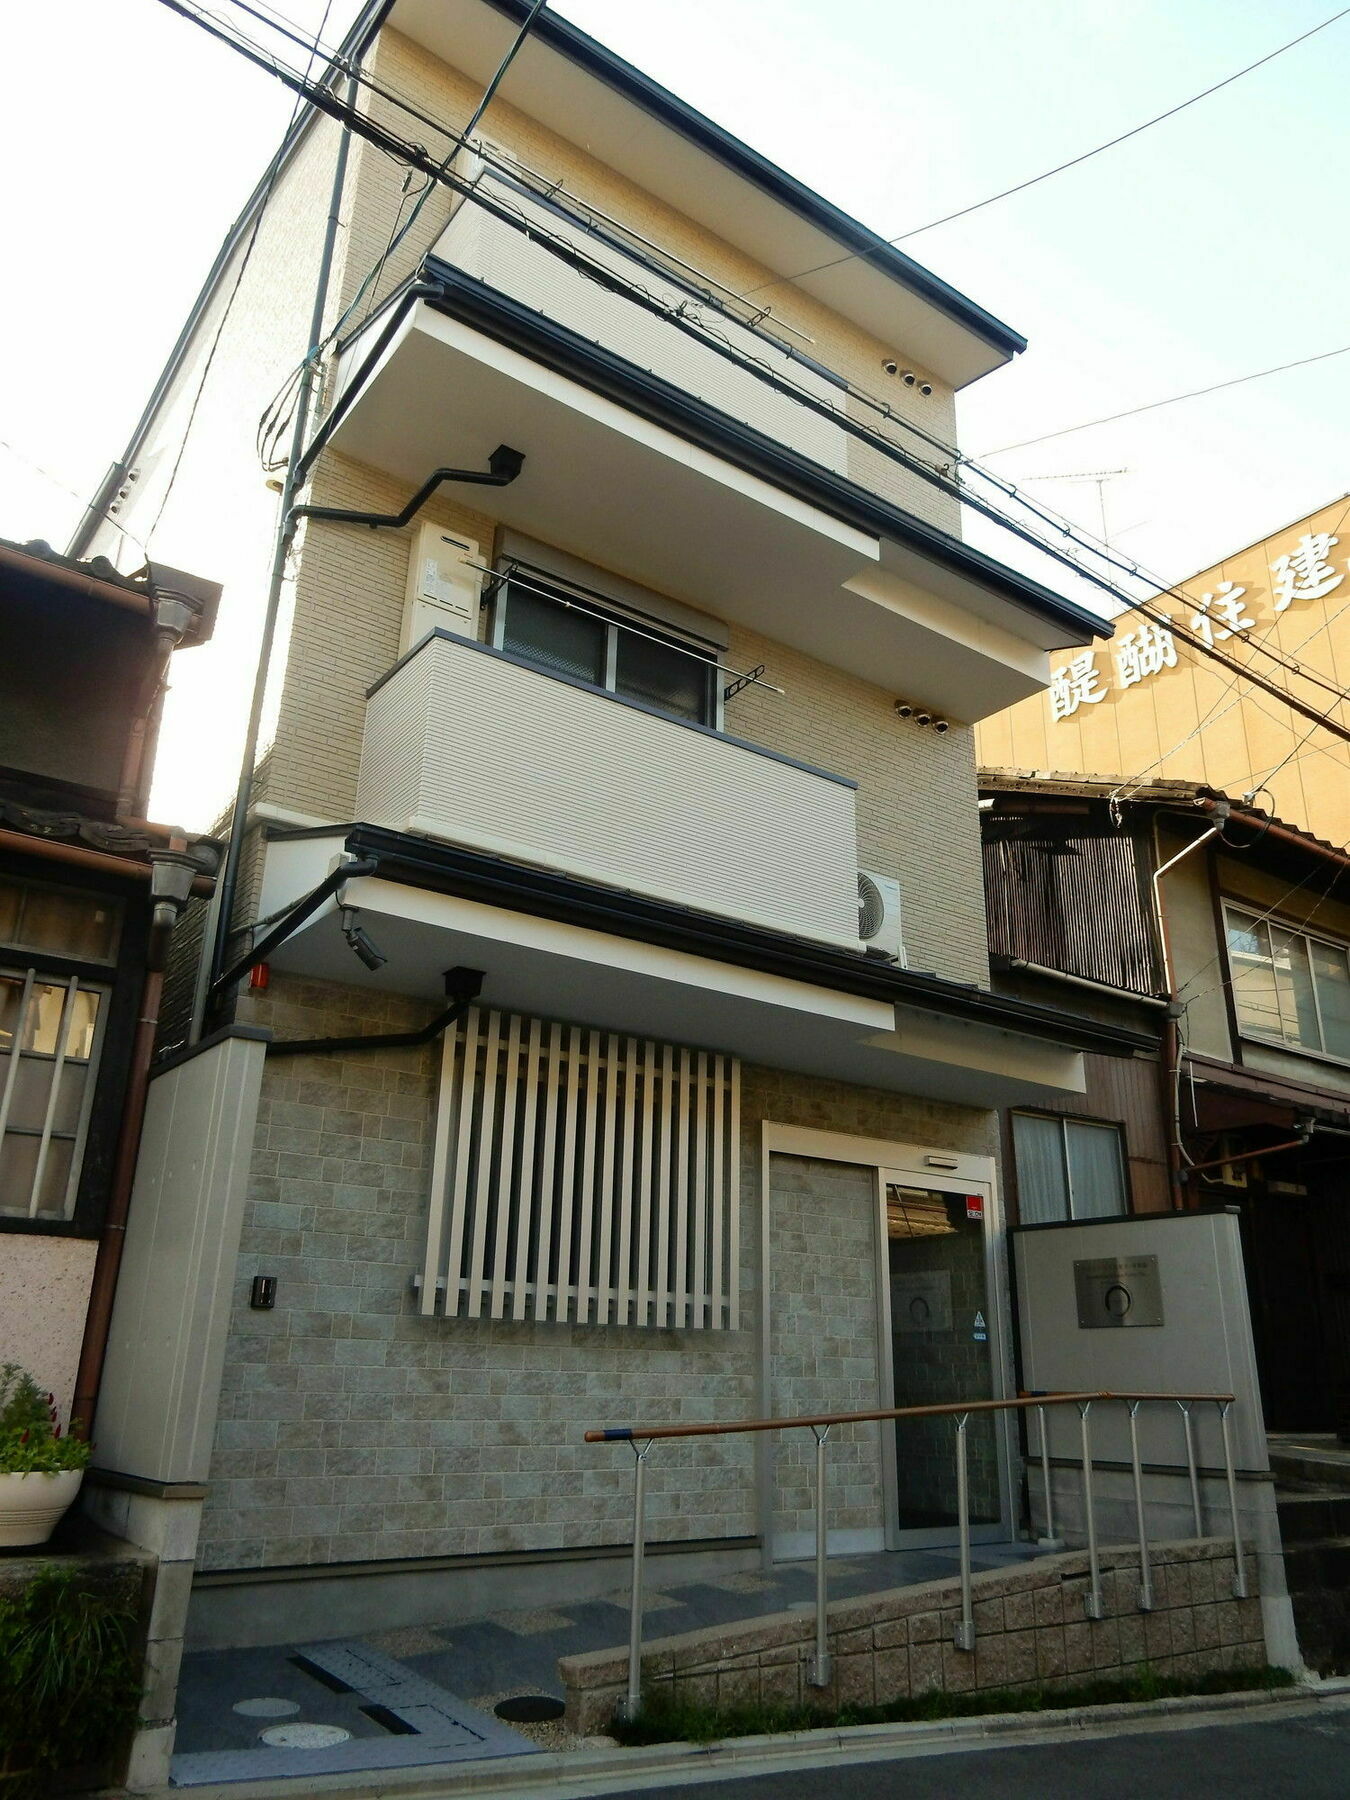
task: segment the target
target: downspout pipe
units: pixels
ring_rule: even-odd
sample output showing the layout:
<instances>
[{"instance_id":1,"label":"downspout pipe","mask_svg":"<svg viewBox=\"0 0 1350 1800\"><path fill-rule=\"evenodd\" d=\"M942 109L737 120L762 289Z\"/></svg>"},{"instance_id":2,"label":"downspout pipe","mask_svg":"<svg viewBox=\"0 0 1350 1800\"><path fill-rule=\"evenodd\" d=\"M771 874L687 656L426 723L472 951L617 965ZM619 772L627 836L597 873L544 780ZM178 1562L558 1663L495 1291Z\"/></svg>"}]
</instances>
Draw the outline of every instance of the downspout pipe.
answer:
<instances>
[{"instance_id":1,"label":"downspout pipe","mask_svg":"<svg viewBox=\"0 0 1350 1800\"><path fill-rule=\"evenodd\" d=\"M361 1052L374 1050L414 1048L430 1043L459 1019L480 994L485 972L457 966L445 972L444 981L448 1005L423 1027L396 1033L357 1034L325 1038L298 1040L271 1040L266 1047L267 1056Z\"/></svg>"},{"instance_id":2,"label":"downspout pipe","mask_svg":"<svg viewBox=\"0 0 1350 1800\"><path fill-rule=\"evenodd\" d=\"M1184 1154L1181 1139L1179 1083L1180 1071L1180 1034L1178 1022L1180 1011L1166 910L1162 904L1161 879L1204 844L1219 835L1231 811L1228 801L1214 801L1206 806L1217 822L1189 842L1175 855L1154 870L1151 880L1154 911L1163 963L1164 987L1169 1006L1164 1035L1163 1076L1166 1086L1166 1107L1168 1122L1168 1167L1174 1210L1185 1210L1186 1198L1183 1170Z\"/></svg>"},{"instance_id":3,"label":"downspout pipe","mask_svg":"<svg viewBox=\"0 0 1350 1800\"><path fill-rule=\"evenodd\" d=\"M287 939L348 881L376 874L380 865L378 858L371 856L358 860L342 863L312 890L287 909L277 924L217 978L210 991L212 998L223 994L255 965L266 961L271 952Z\"/></svg>"},{"instance_id":4,"label":"downspout pipe","mask_svg":"<svg viewBox=\"0 0 1350 1800\"><path fill-rule=\"evenodd\" d=\"M440 485L447 482L493 486L508 486L519 476L525 460L524 454L503 444L490 453L487 471L444 467L434 470L399 513L379 514L357 510L303 504L291 508L291 520L303 518L363 525L373 528L399 528L409 524Z\"/></svg>"},{"instance_id":5,"label":"downspout pipe","mask_svg":"<svg viewBox=\"0 0 1350 1800\"><path fill-rule=\"evenodd\" d=\"M237 891L260 732L289 549L296 524L292 514L299 483L299 466L306 439L316 383L315 352L321 340L335 253L351 138L350 127L345 127L339 139L327 219L313 301L305 360L297 394L295 418L284 480L255 678L229 836L216 897L214 921L204 951L212 978L218 977L224 960ZM355 112L358 86L354 75L348 83L348 107ZM223 984L213 979L212 994L216 994Z\"/></svg>"},{"instance_id":6,"label":"downspout pipe","mask_svg":"<svg viewBox=\"0 0 1350 1800\"><path fill-rule=\"evenodd\" d=\"M143 984L105 1216L98 1243L75 1386L71 1426L87 1439L92 1434L125 1239L131 1194L141 1141L170 937L200 871L181 836L173 838L167 849L151 851L151 924Z\"/></svg>"},{"instance_id":7,"label":"downspout pipe","mask_svg":"<svg viewBox=\"0 0 1350 1800\"><path fill-rule=\"evenodd\" d=\"M191 607L180 595L155 595L152 602L155 649L140 691L125 750L116 809L118 819L144 809L148 800L150 768L147 751L157 729L157 717L165 694L172 654L181 644L196 615Z\"/></svg>"}]
</instances>

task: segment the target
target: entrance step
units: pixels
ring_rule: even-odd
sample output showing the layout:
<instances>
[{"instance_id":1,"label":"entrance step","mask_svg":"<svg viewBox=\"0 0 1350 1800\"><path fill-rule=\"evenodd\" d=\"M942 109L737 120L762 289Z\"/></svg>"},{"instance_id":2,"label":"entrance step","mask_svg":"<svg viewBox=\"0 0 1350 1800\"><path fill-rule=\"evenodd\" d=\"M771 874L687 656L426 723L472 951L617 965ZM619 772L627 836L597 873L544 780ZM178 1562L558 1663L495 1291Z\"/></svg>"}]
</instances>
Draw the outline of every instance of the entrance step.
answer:
<instances>
[{"instance_id":1,"label":"entrance step","mask_svg":"<svg viewBox=\"0 0 1350 1800\"><path fill-rule=\"evenodd\" d=\"M1277 1482L1290 1481L1328 1485L1350 1490L1350 1447L1331 1434L1271 1434L1268 1439L1270 1465Z\"/></svg>"},{"instance_id":2,"label":"entrance step","mask_svg":"<svg viewBox=\"0 0 1350 1800\"><path fill-rule=\"evenodd\" d=\"M1334 1457L1300 1445L1298 1455L1276 1450L1272 1442L1270 1459L1277 1470L1276 1500L1289 1589L1300 1648L1306 1664L1324 1676L1350 1673L1350 1455L1344 1455L1343 1465Z\"/></svg>"}]
</instances>

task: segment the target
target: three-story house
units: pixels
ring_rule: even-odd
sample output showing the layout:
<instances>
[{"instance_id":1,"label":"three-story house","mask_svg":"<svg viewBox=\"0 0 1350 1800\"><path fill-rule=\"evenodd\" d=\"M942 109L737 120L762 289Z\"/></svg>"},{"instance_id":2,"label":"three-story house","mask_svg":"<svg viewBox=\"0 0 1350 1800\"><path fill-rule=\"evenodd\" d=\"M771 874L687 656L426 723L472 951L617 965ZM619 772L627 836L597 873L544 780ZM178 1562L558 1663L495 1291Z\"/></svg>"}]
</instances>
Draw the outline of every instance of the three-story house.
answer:
<instances>
[{"instance_id":1,"label":"three-story house","mask_svg":"<svg viewBox=\"0 0 1350 1800\"><path fill-rule=\"evenodd\" d=\"M256 1643L449 1615L491 1597L622 1584L631 1470L581 1441L595 1424L709 1420L995 1395L1010 1379L995 1156L998 1109L1081 1093L1084 1051L1128 1057L1146 1037L989 989L972 724L1045 686L1049 654L1108 632L1095 617L961 541L956 494L933 446L953 440L955 393L1020 352L1018 335L565 21L540 12L468 145L457 144L529 9L513 0L400 0L370 9L348 43L363 79L326 89L359 126L310 107L228 242L113 481L138 473L120 520L220 548L233 590L262 595L279 521L256 451L295 400L317 286L322 322L314 432L284 481L286 578L274 670L276 717L239 820L233 908L151 1099L157 1149L143 1163L101 1424L101 1454L150 1495L205 1496L196 1555L194 1641ZM727 1438L654 1458L647 1485L652 1547L676 1558L801 1554L813 1528L810 1465ZM946 1469L867 1427L842 1434L833 1458L831 1545L871 1549L951 1533L955 1503ZM1015 1527L1013 1444L990 1425L972 1448L974 1512L991 1538ZM446 180L400 166L379 132L414 136ZM946 1296L922 1331L891 1307L917 1289Z\"/></svg>"}]
</instances>

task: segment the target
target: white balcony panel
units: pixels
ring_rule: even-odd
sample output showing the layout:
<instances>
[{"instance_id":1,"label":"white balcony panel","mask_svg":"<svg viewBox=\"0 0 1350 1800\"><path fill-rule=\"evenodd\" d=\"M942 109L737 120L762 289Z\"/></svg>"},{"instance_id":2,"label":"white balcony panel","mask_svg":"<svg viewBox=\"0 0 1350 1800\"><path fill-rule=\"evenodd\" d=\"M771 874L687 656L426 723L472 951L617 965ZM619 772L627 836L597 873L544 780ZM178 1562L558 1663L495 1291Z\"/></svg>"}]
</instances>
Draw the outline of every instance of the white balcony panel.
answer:
<instances>
[{"instance_id":1,"label":"white balcony panel","mask_svg":"<svg viewBox=\"0 0 1350 1800\"><path fill-rule=\"evenodd\" d=\"M411 493L437 466L483 467L495 446L506 442L526 455L522 475L508 487L463 490L471 505L513 529L729 622L734 622L966 723L988 716L1045 687L1047 642L1064 641L1047 623L950 569L889 541L884 543L421 301L412 307L331 438L336 451L390 474ZM376 325L356 339L339 361L339 393L368 358Z\"/></svg>"},{"instance_id":2,"label":"white balcony panel","mask_svg":"<svg viewBox=\"0 0 1350 1800\"><path fill-rule=\"evenodd\" d=\"M569 329L840 475L848 474L848 438L840 426L787 395L634 301L609 291L571 267L541 243L471 203L461 204L432 253ZM843 390L788 352L694 300L687 289L592 236L519 192L487 177L481 185L488 196L550 236L561 239L667 308L681 307L690 319L702 320L740 354L820 400L845 410Z\"/></svg>"},{"instance_id":3,"label":"white balcony panel","mask_svg":"<svg viewBox=\"0 0 1350 1800\"><path fill-rule=\"evenodd\" d=\"M369 699L358 793L358 815L367 822L449 841L780 931L857 948L855 792L847 783L532 670L466 640L437 635L399 666Z\"/></svg>"}]
</instances>

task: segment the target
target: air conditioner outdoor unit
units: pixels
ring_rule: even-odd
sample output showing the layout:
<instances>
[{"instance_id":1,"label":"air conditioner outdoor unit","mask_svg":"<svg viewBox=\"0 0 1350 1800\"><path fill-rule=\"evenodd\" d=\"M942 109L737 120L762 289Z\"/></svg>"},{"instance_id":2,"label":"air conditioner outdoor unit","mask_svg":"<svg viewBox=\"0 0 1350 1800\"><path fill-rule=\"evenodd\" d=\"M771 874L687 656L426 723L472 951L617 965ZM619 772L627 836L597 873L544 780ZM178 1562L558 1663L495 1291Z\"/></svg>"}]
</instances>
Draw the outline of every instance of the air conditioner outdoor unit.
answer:
<instances>
[{"instance_id":1,"label":"air conditioner outdoor unit","mask_svg":"<svg viewBox=\"0 0 1350 1800\"><path fill-rule=\"evenodd\" d=\"M858 870L859 935L869 954L886 957L906 967L906 959L902 935L900 884L895 879L866 870Z\"/></svg>"},{"instance_id":2,"label":"air conditioner outdoor unit","mask_svg":"<svg viewBox=\"0 0 1350 1800\"><path fill-rule=\"evenodd\" d=\"M476 639L483 577L474 565L482 562L479 544L434 524L421 524L410 551L407 592L399 655L405 654L435 628Z\"/></svg>"}]
</instances>

